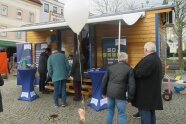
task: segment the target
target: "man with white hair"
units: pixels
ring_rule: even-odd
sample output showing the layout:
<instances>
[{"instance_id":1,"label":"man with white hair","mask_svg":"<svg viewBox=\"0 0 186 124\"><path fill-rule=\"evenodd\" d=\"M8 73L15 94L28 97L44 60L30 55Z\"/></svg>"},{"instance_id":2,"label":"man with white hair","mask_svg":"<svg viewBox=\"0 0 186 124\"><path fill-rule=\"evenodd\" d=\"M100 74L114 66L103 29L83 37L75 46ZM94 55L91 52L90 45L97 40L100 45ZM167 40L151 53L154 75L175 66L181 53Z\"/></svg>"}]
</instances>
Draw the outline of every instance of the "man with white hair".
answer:
<instances>
[{"instance_id":1,"label":"man with white hair","mask_svg":"<svg viewBox=\"0 0 186 124\"><path fill-rule=\"evenodd\" d=\"M122 52L118 54L118 56L119 62L116 64L109 67L106 73L103 78L102 85L102 93L104 97L108 97L108 109L106 119L106 124L112 124L113 120L114 113L116 104L118 111L118 124L126 124L126 100L129 104L131 102L134 96L135 90L135 81L134 77L133 70L127 63L128 63L128 56L126 53ZM126 97L126 93L128 90L128 97Z\"/></svg>"},{"instance_id":2,"label":"man with white hair","mask_svg":"<svg viewBox=\"0 0 186 124\"><path fill-rule=\"evenodd\" d=\"M134 99L132 102L133 105L138 108L140 113L141 119L141 124L155 124L156 122L155 110L163 110L163 107L161 93L161 84L163 76L162 71L162 64L160 59L156 53L156 48L155 44L151 42L147 42L144 46L144 51L145 57L138 63L134 69L134 74L136 81L136 90Z\"/></svg>"}]
</instances>

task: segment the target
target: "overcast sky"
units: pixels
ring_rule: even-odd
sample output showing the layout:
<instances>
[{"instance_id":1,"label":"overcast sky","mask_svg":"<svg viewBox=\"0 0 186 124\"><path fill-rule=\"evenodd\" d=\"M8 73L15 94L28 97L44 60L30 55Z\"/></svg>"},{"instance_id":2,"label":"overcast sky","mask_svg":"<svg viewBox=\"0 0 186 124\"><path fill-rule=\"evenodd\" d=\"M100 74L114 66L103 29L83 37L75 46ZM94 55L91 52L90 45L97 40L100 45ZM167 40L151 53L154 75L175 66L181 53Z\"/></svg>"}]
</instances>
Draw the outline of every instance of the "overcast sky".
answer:
<instances>
[{"instance_id":1,"label":"overcast sky","mask_svg":"<svg viewBox=\"0 0 186 124\"><path fill-rule=\"evenodd\" d=\"M163 0L150 0L150 3L153 4L158 4L162 3ZM145 0L137 0L135 1L140 3L138 4L144 3L147 1ZM58 0L60 1L64 3L66 3L64 2L69 0L67 0ZM92 1L94 0L89 0ZM100 1L101 1L102 0L100 0Z\"/></svg>"}]
</instances>

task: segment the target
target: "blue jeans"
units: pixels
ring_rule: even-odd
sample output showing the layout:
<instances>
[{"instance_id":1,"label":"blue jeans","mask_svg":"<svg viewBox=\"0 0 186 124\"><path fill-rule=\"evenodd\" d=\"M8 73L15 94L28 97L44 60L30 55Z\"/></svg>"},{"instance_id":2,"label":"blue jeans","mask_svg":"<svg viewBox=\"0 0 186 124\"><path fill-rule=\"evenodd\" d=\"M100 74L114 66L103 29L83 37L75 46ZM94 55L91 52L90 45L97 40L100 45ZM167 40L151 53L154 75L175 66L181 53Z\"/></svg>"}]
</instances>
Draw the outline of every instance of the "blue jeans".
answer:
<instances>
[{"instance_id":1,"label":"blue jeans","mask_svg":"<svg viewBox=\"0 0 186 124\"><path fill-rule=\"evenodd\" d=\"M115 105L117 106L118 114L118 124L126 124L126 101L124 100L120 100L116 99L108 98L108 106L106 120L106 124L112 124L115 110Z\"/></svg>"},{"instance_id":2,"label":"blue jeans","mask_svg":"<svg viewBox=\"0 0 186 124\"><path fill-rule=\"evenodd\" d=\"M155 110L146 110L140 109L139 113L140 111L141 120L141 124L156 124L156 121Z\"/></svg>"},{"instance_id":3,"label":"blue jeans","mask_svg":"<svg viewBox=\"0 0 186 124\"><path fill-rule=\"evenodd\" d=\"M58 81L54 82L54 103L55 105L59 105L58 102L59 95L61 94L62 104L66 104L66 80L61 80L63 81Z\"/></svg>"}]
</instances>

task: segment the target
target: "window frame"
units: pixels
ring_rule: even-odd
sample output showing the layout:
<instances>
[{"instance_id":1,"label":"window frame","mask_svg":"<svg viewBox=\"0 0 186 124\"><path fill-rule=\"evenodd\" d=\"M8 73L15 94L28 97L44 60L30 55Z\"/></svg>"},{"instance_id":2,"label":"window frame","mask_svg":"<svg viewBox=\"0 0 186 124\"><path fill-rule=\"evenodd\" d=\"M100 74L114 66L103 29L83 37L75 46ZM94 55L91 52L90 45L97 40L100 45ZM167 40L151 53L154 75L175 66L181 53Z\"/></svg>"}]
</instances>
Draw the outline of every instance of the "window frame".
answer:
<instances>
[{"instance_id":1,"label":"window frame","mask_svg":"<svg viewBox=\"0 0 186 124\"><path fill-rule=\"evenodd\" d=\"M16 32L16 37L17 39L21 39L21 32ZM20 35L17 34L20 33Z\"/></svg>"},{"instance_id":2,"label":"window frame","mask_svg":"<svg viewBox=\"0 0 186 124\"><path fill-rule=\"evenodd\" d=\"M55 6L53 6L53 13L57 14L58 10L57 12L58 8ZM56 9L56 13L54 10L54 7Z\"/></svg>"},{"instance_id":3,"label":"window frame","mask_svg":"<svg viewBox=\"0 0 186 124\"><path fill-rule=\"evenodd\" d=\"M64 9L61 9L61 15L63 15L64 11Z\"/></svg>"},{"instance_id":4,"label":"window frame","mask_svg":"<svg viewBox=\"0 0 186 124\"><path fill-rule=\"evenodd\" d=\"M7 32L1 32L0 35L0 37L7 37ZM7 29L7 26L0 25L0 29ZM3 34L3 35L2 36L2 34Z\"/></svg>"},{"instance_id":5,"label":"window frame","mask_svg":"<svg viewBox=\"0 0 186 124\"><path fill-rule=\"evenodd\" d=\"M48 3L44 3L44 8L44 12L49 13L49 4ZM45 7L45 6L47 6L47 10Z\"/></svg>"},{"instance_id":6,"label":"window frame","mask_svg":"<svg viewBox=\"0 0 186 124\"><path fill-rule=\"evenodd\" d=\"M35 17L33 12L29 12L29 21L30 23L34 23L34 21ZM33 16L31 16L31 15L32 15ZM31 18L32 17L32 20Z\"/></svg>"},{"instance_id":7,"label":"window frame","mask_svg":"<svg viewBox=\"0 0 186 124\"><path fill-rule=\"evenodd\" d=\"M7 5L3 5L2 3L1 8L1 15L4 16L8 16L8 6ZM6 10L6 14L3 14L2 10L4 6L5 8L6 6L7 12Z\"/></svg>"},{"instance_id":8,"label":"window frame","mask_svg":"<svg viewBox=\"0 0 186 124\"><path fill-rule=\"evenodd\" d=\"M17 16L16 18L20 20L24 19L23 18L23 11L21 9L17 9L16 17ZM19 18L18 12L21 12L21 16Z\"/></svg>"}]
</instances>

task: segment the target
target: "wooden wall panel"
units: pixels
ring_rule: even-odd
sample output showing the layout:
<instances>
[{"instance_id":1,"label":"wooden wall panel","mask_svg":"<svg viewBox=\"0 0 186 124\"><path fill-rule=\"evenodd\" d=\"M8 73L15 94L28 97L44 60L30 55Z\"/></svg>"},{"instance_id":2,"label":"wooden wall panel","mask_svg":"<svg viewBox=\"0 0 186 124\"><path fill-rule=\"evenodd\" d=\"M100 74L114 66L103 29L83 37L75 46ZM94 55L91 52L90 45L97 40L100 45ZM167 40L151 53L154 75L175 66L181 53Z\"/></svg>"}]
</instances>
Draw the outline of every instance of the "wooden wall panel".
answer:
<instances>
[{"instance_id":1,"label":"wooden wall panel","mask_svg":"<svg viewBox=\"0 0 186 124\"><path fill-rule=\"evenodd\" d=\"M62 31L62 49L65 50L67 55L73 55L74 45L74 33L70 30L68 31Z\"/></svg>"},{"instance_id":2,"label":"wooden wall panel","mask_svg":"<svg viewBox=\"0 0 186 124\"><path fill-rule=\"evenodd\" d=\"M28 32L27 33L27 42L28 42L32 43L32 55L33 59L32 59L34 63L35 61L35 43L44 42L46 42L46 40L49 36L54 34L55 36L56 34L55 30L54 32L46 31L30 31Z\"/></svg>"},{"instance_id":3,"label":"wooden wall panel","mask_svg":"<svg viewBox=\"0 0 186 124\"><path fill-rule=\"evenodd\" d=\"M155 14L151 13L146 13L146 14L145 18L138 20L138 21L135 25L131 26L124 25L122 26L121 35L127 37L127 43L128 49L127 47L127 52L129 55L129 61L130 65L134 67L144 55L143 47L145 43L149 41L154 42L156 37L155 34ZM98 67L102 67L102 44L101 44L103 36L104 37L118 37L118 25L100 25L100 24L96 26L97 38L97 50L98 48L97 55L97 59Z\"/></svg>"}]
</instances>

